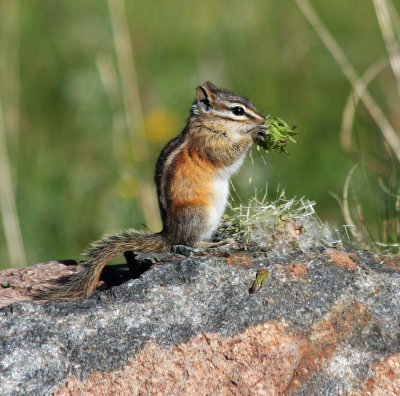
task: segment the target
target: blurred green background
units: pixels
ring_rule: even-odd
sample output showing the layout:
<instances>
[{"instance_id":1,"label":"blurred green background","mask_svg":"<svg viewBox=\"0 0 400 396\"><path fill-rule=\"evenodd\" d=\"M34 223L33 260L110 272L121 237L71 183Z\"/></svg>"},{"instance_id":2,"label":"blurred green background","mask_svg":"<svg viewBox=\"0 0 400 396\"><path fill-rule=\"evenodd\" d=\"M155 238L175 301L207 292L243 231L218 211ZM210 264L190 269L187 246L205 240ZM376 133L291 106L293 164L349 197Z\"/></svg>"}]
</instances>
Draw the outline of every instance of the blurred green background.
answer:
<instances>
[{"instance_id":1,"label":"blurred green background","mask_svg":"<svg viewBox=\"0 0 400 396\"><path fill-rule=\"evenodd\" d=\"M254 194L254 188L276 191L278 185L286 190L287 197L304 196L317 202L316 210L322 219L338 224L344 224L339 205L329 192L340 194L351 166L362 157L375 163L374 172L387 172L387 157L381 133L363 106L357 108L353 155L344 152L339 139L343 110L351 88L343 73L294 1L255 0L247 2L233 0L211 1L172 0L168 1L140 0L124 2L120 0L72 1L40 0L10 1L2 0L0 6L0 96L15 204L28 265L53 259L77 258L90 241L128 227L157 229L157 217L143 214L147 198L151 209L151 190L154 165L161 148L184 127L197 85L207 80L249 97L262 113L280 116L289 123L298 125L300 145L289 145L290 155L274 154L266 156L266 166L255 149L234 180L238 194L244 202ZM312 4L360 75L372 64L387 55L372 1L361 0L326 2L313 0ZM376 78L370 89L392 123L400 129L399 105L390 68L385 68ZM0 227L0 269L11 266L5 228L7 216L1 213L4 227ZM375 219L376 203L365 195L364 217Z\"/></svg>"}]
</instances>

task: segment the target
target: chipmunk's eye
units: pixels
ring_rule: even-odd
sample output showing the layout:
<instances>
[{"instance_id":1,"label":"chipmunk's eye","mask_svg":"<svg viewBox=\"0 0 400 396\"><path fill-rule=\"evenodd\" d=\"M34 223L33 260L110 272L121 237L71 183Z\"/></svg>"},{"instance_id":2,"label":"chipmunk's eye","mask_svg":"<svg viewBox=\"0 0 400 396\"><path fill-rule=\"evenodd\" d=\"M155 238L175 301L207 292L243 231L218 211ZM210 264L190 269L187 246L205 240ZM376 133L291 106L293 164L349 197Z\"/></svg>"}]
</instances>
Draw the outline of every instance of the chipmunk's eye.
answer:
<instances>
[{"instance_id":1,"label":"chipmunk's eye","mask_svg":"<svg viewBox=\"0 0 400 396\"><path fill-rule=\"evenodd\" d=\"M244 108L240 106L236 106L231 109L234 115L241 116L239 115L244 115L246 114Z\"/></svg>"}]
</instances>

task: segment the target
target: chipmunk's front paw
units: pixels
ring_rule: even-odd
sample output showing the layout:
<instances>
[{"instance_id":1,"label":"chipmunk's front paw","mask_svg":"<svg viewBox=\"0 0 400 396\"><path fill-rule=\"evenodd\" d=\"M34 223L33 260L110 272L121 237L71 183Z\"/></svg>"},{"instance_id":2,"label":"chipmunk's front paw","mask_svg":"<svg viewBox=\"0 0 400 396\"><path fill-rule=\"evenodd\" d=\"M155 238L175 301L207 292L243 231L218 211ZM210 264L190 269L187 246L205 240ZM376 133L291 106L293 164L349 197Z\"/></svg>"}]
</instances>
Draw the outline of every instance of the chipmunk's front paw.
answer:
<instances>
[{"instance_id":1,"label":"chipmunk's front paw","mask_svg":"<svg viewBox=\"0 0 400 396\"><path fill-rule=\"evenodd\" d=\"M255 143L261 143L265 142L266 138L269 134L268 130L270 127L269 125L265 125L265 124L255 128L255 129L253 133L253 139Z\"/></svg>"}]
</instances>

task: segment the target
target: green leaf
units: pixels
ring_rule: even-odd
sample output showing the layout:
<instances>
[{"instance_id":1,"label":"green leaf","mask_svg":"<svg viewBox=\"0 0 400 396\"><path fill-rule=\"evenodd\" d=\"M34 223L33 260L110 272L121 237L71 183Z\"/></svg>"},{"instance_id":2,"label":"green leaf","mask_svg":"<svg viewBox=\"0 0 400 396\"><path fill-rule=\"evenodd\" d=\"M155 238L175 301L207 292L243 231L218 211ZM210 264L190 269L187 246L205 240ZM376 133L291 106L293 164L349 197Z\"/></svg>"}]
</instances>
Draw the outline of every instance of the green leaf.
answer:
<instances>
[{"instance_id":1,"label":"green leaf","mask_svg":"<svg viewBox=\"0 0 400 396\"><path fill-rule=\"evenodd\" d=\"M270 127L267 131L267 135L264 141L258 141L257 145L262 148L268 153L270 151L279 152L283 152L287 153L286 147L288 140L293 143L298 143L293 137L299 133L294 131L297 126L290 127L286 122L276 116L275 118L270 118L264 123Z\"/></svg>"}]
</instances>

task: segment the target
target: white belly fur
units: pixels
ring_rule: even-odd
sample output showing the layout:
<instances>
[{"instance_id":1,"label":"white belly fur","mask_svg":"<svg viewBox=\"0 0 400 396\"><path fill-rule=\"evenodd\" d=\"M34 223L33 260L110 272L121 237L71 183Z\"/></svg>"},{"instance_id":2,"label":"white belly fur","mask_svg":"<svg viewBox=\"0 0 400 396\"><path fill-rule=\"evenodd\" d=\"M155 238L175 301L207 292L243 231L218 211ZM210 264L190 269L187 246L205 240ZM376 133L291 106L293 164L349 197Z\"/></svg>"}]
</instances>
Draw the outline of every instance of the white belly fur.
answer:
<instances>
[{"instance_id":1,"label":"white belly fur","mask_svg":"<svg viewBox=\"0 0 400 396\"><path fill-rule=\"evenodd\" d=\"M244 154L241 158L234 163L226 167L219 169L216 173L214 183L214 190L212 199L213 203L209 210L208 227L203 237L203 240L210 238L215 230L216 230L219 224L221 217L224 213L226 206L229 193L229 180L232 175L239 169L243 162L245 156Z\"/></svg>"}]
</instances>

